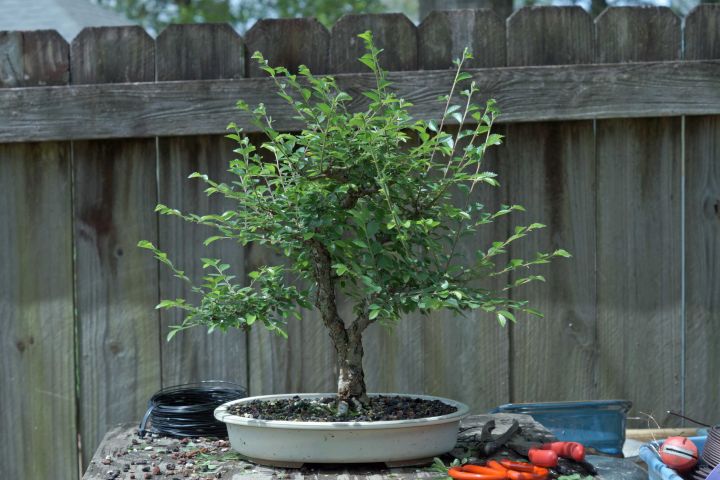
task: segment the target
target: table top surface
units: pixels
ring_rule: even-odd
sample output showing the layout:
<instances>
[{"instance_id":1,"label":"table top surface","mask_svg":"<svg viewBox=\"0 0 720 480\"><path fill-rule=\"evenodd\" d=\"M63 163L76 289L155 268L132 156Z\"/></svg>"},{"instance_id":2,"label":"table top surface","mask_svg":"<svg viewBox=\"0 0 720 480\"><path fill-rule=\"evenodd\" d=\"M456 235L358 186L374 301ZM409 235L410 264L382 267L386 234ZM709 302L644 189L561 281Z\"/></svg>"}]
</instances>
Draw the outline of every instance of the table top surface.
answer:
<instances>
[{"instance_id":1,"label":"table top surface","mask_svg":"<svg viewBox=\"0 0 720 480\"><path fill-rule=\"evenodd\" d=\"M425 478L447 478L443 474L429 470L428 466L418 467L388 468L383 464L322 465L311 464L299 469L287 469L262 466L243 460L241 456L231 449L228 441L211 438L205 439L182 439L149 435L142 438L137 435L137 424L122 424L106 433L82 480L158 480L162 479L217 480L269 479L318 480L330 479L351 480L395 480ZM529 431L540 440L554 438L550 432L527 415L495 414L491 415L474 415L462 420L457 446L453 453L459 458L467 457L461 450L476 441L484 423L491 419L496 420L496 429L492 433L501 434L515 420L519 421L522 430ZM593 456L590 460L598 469L598 478L609 480L646 480L647 474L634 460Z\"/></svg>"}]
</instances>

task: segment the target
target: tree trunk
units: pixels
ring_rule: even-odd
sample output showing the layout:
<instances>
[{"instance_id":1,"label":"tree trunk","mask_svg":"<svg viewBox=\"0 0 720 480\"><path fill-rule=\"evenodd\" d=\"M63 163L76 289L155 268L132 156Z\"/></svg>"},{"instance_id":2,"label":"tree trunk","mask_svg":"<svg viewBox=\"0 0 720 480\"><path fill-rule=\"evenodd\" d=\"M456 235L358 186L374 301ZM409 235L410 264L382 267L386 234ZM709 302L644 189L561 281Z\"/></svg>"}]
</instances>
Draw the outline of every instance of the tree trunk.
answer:
<instances>
[{"instance_id":1,"label":"tree trunk","mask_svg":"<svg viewBox=\"0 0 720 480\"><path fill-rule=\"evenodd\" d=\"M322 243L314 240L309 242L315 280L317 285L317 291L316 306L319 310L324 324L328 330L337 354L338 362L338 397L340 401L349 402L354 399L363 403L367 402L366 386L364 380L364 373L362 365L363 350L362 341L362 333L370 322L367 316L360 317L348 328L338 313L335 292L335 284L332 274L332 265L330 253Z\"/></svg>"},{"instance_id":2,"label":"tree trunk","mask_svg":"<svg viewBox=\"0 0 720 480\"><path fill-rule=\"evenodd\" d=\"M365 405L368 401L362 361L363 357L362 332L358 332L354 325L349 329L347 342L343 349L336 348L338 353L338 399L348 401L352 399L356 399Z\"/></svg>"}]
</instances>

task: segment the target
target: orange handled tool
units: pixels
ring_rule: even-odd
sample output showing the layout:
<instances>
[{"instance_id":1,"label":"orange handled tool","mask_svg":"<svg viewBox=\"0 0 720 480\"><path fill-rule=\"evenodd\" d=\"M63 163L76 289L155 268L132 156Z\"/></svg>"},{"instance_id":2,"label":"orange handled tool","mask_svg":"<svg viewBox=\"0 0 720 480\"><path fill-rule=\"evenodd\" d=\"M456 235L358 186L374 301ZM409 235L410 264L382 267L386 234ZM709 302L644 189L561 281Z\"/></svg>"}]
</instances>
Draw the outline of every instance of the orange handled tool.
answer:
<instances>
[{"instance_id":1,"label":"orange handled tool","mask_svg":"<svg viewBox=\"0 0 720 480\"><path fill-rule=\"evenodd\" d=\"M466 465L459 467L451 467L448 472L449 476L456 480L547 480L549 471L547 469L527 463L505 460L499 461L491 460L485 466L477 465Z\"/></svg>"},{"instance_id":2,"label":"orange handled tool","mask_svg":"<svg viewBox=\"0 0 720 480\"><path fill-rule=\"evenodd\" d=\"M452 467L447 471L450 477L456 480L507 480L507 474L491 468L474 465L465 465L460 467Z\"/></svg>"}]
</instances>

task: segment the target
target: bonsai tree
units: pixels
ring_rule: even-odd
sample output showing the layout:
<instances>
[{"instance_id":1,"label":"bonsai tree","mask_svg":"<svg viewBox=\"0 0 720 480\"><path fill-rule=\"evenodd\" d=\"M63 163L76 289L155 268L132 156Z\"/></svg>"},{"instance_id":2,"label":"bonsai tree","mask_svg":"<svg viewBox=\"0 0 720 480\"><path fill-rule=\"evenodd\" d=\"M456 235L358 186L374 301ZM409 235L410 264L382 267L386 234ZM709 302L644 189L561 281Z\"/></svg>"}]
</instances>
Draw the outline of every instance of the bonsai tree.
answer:
<instances>
[{"instance_id":1,"label":"bonsai tree","mask_svg":"<svg viewBox=\"0 0 720 480\"><path fill-rule=\"evenodd\" d=\"M504 205L497 211L486 211L483 205L470 200L473 191L481 186L498 187L496 174L482 169L486 149L501 143L501 136L490 131L498 112L492 100L481 108L472 102L478 87L461 67L471 56L467 50L459 61L450 92L440 100L446 105L441 119L413 119L407 111L411 104L397 97L378 61L379 51L369 31L361 35L367 51L359 60L374 74L374 88L362 93L368 101L365 111L349 111L348 104L352 99L330 76L316 77L303 65L296 76L283 67L271 67L259 52L252 56L275 81L279 95L292 107L304 126L298 133L278 133L263 104L253 107L238 101L267 139L258 148L232 123L229 138L237 142L236 159L230 162L231 183L219 183L198 172L190 175L207 183L207 195L220 194L237 203L234 210L199 217L158 204L156 211L217 229L217 234L206 239L205 245L221 239L265 245L283 254L287 260L280 265L268 265L250 273L247 285L227 274L229 266L218 259L202 259L209 272L193 290L201 296L197 305L180 298L162 301L157 308L181 308L187 313L183 323L172 328L169 337L188 327L205 326L212 329L249 328L258 323L284 337L287 318L299 315L299 307L317 308L337 353L339 406L359 406L367 401L363 364L362 335L372 323L393 324L407 312L447 309L460 313L476 308L495 315L502 326L518 311L541 315L524 301L508 298L503 291L544 278L535 274L516 276L513 282L495 291L488 279L570 255L563 250L537 254L533 258L499 261L509 244L544 226L538 223L515 227L512 235L477 251L473 263L458 254L458 244L500 217L524 209L518 205ZM143 240L139 246L152 250L156 258L169 266L182 281L192 281L152 244ZM342 318L338 309L338 291L354 301L353 318ZM450 117L460 125L453 134L443 128Z\"/></svg>"}]
</instances>

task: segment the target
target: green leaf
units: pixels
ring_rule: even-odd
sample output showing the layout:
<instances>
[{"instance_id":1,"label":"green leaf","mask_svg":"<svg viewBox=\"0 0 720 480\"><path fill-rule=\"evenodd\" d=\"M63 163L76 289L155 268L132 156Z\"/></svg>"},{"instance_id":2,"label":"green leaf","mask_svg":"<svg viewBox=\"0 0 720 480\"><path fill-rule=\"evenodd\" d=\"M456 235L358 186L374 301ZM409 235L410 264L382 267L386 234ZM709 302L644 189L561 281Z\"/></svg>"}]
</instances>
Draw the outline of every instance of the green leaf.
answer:
<instances>
[{"instance_id":1,"label":"green leaf","mask_svg":"<svg viewBox=\"0 0 720 480\"><path fill-rule=\"evenodd\" d=\"M138 247L151 250L155 250L155 249L154 245L150 242L146 240L140 240L137 245Z\"/></svg>"},{"instance_id":2,"label":"green leaf","mask_svg":"<svg viewBox=\"0 0 720 480\"><path fill-rule=\"evenodd\" d=\"M213 243L218 240L227 238L229 237L223 236L213 236L206 238L203 243L206 247L207 246Z\"/></svg>"},{"instance_id":3,"label":"green leaf","mask_svg":"<svg viewBox=\"0 0 720 480\"><path fill-rule=\"evenodd\" d=\"M497 315L502 317L513 322L514 324L516 321L516 319L514 315L508 311L504 310L498 310Z\"/></svg>"},{"instance_id":4,"label":"green leaf","mask_svg":"<svg viewBox=\"0 0 720 480\"><path fill-rule=\"evenodd\" d=\"M567 258L571 258L572 256L570 253L563 249L558 249L553 252L553 256L558 256Z\"/></svg>"}]
</instances>

